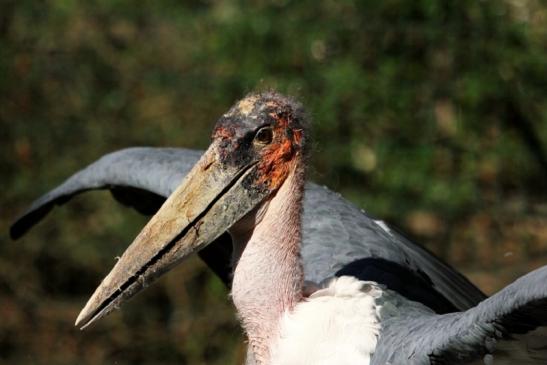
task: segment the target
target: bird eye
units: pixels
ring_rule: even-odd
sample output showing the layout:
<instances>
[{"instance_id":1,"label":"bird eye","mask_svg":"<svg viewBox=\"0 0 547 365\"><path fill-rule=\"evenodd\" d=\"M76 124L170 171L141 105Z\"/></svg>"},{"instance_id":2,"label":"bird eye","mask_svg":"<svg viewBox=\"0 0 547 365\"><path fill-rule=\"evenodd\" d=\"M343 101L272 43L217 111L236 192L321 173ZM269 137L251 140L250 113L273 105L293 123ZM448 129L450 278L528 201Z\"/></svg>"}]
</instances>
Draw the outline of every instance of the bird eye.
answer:
<instances>
[{"instance_id":1,"label":"bird eye","mask_svg":"<svg viewBox=\"0 0 547 365\"><path fill-rule=\"evenodd\" d=\"M264 127L260 129L259 129L255 136L254 140L258 143L265 145L269 144L272 142L273 138L273 132L271 128L269 127Z\"/></svg>"}]
</instances>

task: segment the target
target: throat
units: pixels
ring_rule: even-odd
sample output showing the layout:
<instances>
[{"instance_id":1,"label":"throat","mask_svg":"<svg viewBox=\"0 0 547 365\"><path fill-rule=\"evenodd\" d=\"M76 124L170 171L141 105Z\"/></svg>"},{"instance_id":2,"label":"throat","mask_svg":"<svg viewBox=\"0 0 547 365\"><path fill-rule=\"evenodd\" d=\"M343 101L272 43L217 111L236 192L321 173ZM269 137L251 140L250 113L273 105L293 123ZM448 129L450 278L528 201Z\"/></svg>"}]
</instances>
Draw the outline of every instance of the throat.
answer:
<instances>
[{"instance_id":1,"label":"throat","mask_svg":"<svg viewBox=\"0 0 547 365\"><path fill-rule=\"evenodd\" d=\"M232 297L244 329L248 337L250 350L257 364L264 365L269 364L270 350L279 333L280 320L285 312L290 312L302 298L303 272L300 256L302 199L303 193L303 177L298 175L298 170L294 169L274 196L251 217L245 219L230 231L234 242L235 262L232 289ZM245 230L245 226L253 228ZM249 218L252 222L245 222Z\"/></svg>"}]
</instances>

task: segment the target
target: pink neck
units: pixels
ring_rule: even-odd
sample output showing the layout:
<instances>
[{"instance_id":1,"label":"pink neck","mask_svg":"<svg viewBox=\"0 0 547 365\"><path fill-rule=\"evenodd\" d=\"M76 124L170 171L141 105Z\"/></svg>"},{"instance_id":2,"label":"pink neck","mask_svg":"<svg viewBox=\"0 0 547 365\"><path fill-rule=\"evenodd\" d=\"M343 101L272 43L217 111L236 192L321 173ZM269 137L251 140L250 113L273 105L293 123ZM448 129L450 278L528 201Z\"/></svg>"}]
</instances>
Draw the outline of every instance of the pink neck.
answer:
<instances>
[{"instance_id":1,"label":"pink neck","mask_svg":"<svg viewBox=\"0 0 547 365\"><path fill-rule=\"evenodd\" d=\"M248 336L250 349L253 354L256 364L264 365L269 363L269 348L279 331L278 327L281 316L286 311L290 311L302 298L303 272L300 256L302 199L303 193L303 176L298 162L275 195L251 217L247 217L230 231L233 239L236 264L234 272L232 288L232 297L245 330Z\"/></svg>"}]
</instances>

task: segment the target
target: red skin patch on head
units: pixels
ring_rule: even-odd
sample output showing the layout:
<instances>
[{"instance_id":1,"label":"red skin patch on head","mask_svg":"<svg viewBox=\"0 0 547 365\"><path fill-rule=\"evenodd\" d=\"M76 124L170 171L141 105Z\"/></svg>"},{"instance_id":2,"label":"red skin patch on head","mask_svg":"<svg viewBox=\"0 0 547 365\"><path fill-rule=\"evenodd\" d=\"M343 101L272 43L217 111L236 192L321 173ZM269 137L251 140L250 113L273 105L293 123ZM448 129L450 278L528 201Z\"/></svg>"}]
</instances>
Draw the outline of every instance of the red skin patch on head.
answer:
<instances>
[{"instance_id":1,"label":"red skin patch on head","mask_svg":"<svg viewBox=\"0 0 547 365\"><path fill-rule=\"evenodd\" d=\"M292 140L287 132L289 122L286 117L277 115L272 112L271 116L277 120L274 129L274 133L278 140L273 143L264 151L262 160L259 166L260 176L260 182L267 184L272 191L279 188L290 172L291 166L291 162L299 149L301 138L301 131L292 131Z\"/></svg>"},{"instance_id":2,"label":"red skin patch on head","mask_svg":"<svg viewBox=\"0 0 547 365\"><path fill-rule=\"evenodd\" d=\"M219 127L214 130L213 137L214 139L219 138L232 138L234 135L233 131L229 129L223 127Z\"/></svg>"}]
</instances>

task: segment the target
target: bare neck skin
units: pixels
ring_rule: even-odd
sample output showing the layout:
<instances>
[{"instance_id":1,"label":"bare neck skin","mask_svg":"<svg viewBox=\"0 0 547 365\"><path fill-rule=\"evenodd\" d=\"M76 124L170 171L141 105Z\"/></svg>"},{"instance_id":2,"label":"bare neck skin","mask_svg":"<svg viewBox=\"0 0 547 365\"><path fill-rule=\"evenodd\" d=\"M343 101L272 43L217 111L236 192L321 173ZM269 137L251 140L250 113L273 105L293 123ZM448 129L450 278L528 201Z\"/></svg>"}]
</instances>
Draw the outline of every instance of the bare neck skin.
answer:
<instances>
[{"instance_id":1,"label":"bare neck skin","mask_svg":"<svg viewBox=\"0 0 547 365\"><path fill-rule=\"evenodd\" d=\"M300 168L300 162L296 162L292 170L275 195L252 215L245 218L230 230L234 244L234 257L237 262L233 275L232 294L233 300L244 328L248 336L250 349L257 365L265 365L269 363L269 350L273 341L279 333L279 323L284 311L291 311L302 298L303 270L300 258L301 226L301 217L303 190L303 174Z\"/></svg>"}]
</instances>

